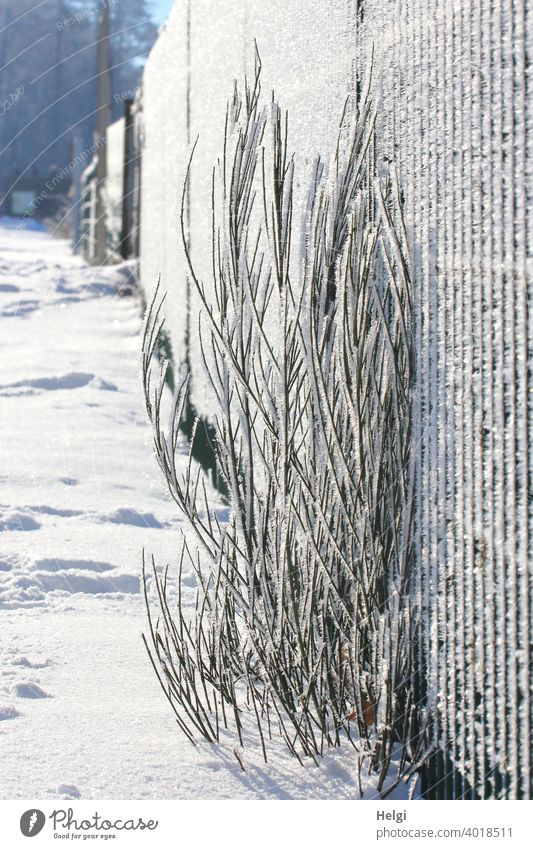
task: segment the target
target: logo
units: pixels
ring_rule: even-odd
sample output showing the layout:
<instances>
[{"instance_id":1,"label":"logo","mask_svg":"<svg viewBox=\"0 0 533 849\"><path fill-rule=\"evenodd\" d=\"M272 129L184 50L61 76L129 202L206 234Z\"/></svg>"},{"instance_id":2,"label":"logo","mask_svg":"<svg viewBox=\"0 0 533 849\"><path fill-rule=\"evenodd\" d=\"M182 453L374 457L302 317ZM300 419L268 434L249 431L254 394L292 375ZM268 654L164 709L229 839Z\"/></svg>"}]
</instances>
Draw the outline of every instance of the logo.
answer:
<instances>
[{"instance_id":1,"label":"logo","mask_svg":"<svg viewBox=\"0 0 533 849\"><path fill-rule=\"evenodd\" d=\"M46 821L45 813L37 809L30 809L21 816L20 823L20 828L23 835L27 837L33 837L40 833L44 826Z\"/></svg>"}]
</instances>

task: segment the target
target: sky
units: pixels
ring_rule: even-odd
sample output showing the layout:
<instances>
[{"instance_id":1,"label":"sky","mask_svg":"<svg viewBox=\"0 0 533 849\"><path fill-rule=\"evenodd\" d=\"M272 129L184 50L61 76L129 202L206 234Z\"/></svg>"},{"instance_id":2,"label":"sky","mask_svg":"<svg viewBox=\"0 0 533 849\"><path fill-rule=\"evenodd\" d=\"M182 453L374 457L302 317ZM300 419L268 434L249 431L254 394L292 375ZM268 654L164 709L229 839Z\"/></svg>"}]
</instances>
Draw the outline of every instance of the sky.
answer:
<instances>
[{"instance_id":1,"label":"sky","mask_svg":"<svg viewBox=\"0 0 533 849\"><path fill-rule=\"evenodd\" d=\"M166 18L173 4L174 0L152 0L152 4L154 11L154 16L155 20L159 23L163 22Z\"/></svg>"}]
</instances>

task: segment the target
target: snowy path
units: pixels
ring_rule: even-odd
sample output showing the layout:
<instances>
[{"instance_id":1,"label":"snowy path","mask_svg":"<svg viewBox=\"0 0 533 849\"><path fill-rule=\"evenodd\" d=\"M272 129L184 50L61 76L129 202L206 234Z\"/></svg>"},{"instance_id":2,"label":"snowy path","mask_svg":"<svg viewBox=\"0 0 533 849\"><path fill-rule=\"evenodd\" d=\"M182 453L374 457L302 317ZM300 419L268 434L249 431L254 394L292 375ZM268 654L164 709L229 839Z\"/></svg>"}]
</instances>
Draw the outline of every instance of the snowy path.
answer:
<instances>
[{"instance_id":1,"label":"snowy path","mask_svg":"<svg viewBox=\"0 0 533 849\"><path fill-rule=\"evenodd\" d=\"M0 375L0 623L0 798L356 798L357 792L353 753L331 754L321 769L299 767L280 745L266 767L255 750L245 756L246 772L242 772L231 752L204 744L194 749L180 734L147 660L141 638L145 617L139 582L141 551L144 545L167 561L174 562L180 525L164 491L150 447L151 439L141 401L138 375L140 306L136 297L118 295L117 289L126 279L118 269L94 270L70 255L66 243L51 240L45 234L20 232L0 226L0 314L2 333L2 367Z\"/></svg>"}]
</instances>

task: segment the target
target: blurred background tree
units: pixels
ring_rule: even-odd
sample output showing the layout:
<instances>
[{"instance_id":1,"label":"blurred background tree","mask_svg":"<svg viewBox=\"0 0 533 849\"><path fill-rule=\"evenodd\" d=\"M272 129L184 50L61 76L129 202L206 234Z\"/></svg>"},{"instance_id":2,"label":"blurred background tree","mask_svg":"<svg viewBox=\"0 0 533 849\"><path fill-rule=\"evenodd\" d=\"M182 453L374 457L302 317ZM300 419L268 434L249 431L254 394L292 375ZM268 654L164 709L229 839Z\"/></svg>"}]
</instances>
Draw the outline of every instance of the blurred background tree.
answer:
<instances>
[{"instance_id":1,"label":"blurred background tree","mask_svg":"<svg viewBox=\"0 0 533 849\"><path fill-rule=\"evenodd\" d=\"M120 117L123 111L122 94L136 89L144 62L157 36L157 26L152 19L151 4L144 0L48 0L39 4L32 0L2 0L0 11L0 182L4 193L15 177L46 176L66 165L72 157L74 137L79 136L83 148L91 144L96 123L97 95L97 46L99 22L104 4L109 3L111 15L110 61L113 119Z\"/></svg>"}]
</instances>

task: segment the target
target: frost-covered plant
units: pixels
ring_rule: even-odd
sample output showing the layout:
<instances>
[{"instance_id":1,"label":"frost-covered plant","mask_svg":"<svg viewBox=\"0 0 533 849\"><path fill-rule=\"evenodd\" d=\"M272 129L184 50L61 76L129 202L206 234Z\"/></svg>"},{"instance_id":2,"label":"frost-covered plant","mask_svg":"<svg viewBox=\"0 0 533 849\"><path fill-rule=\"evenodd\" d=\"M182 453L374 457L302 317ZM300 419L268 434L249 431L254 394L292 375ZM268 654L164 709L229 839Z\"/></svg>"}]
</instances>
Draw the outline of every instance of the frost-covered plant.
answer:
<instances>
[{"instance_id":1,"label":"frost-covered plant","mask_svg":"<svg viewBox=\"0 0 533 849\"><path fill-rule=\"evenodd\" d=\"M410 661L416 626L410 604L412 511L411 398L413 377L412 284L402 214L395 179L374 173L375 109L367 92L357 106L347 103L330 169L317 159L303 229L293 222L295 157L288 153L288 119L275 100L262 106L259 58L253 83L235 91L228 108L222 157L212 179L212 276L207 284L199 277L190 252L182 208L182 230L190 277L202 303L204 322L200 345L214 395L217 461L227 489L231 510L228 523L219 523L200 473L194 474L191 461L182 476L177 465L179 430L188 391L187 380L175 394L169 431L161 423L164 371L152 386L153 363L162 326L162 300L156 295L148 317L142 355L146 403L153 427L156 454L171 494L198 536L199 551L184 543L181 557L194 565L199 588L193 615L182 604L180 590L175 608L169 599L167 575L152 569L157 598L146 595L150 625L149 654L181 728L190 739L220 740L221 727L234 727L242 743L243 709L252 712L265 757L274 724L295 756L318 759L325 748L349 740L378 773L382 789L395 745L402 747L401 771L408 772L420 757Z\"/></svg>"}]
</instances>

